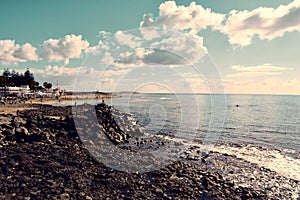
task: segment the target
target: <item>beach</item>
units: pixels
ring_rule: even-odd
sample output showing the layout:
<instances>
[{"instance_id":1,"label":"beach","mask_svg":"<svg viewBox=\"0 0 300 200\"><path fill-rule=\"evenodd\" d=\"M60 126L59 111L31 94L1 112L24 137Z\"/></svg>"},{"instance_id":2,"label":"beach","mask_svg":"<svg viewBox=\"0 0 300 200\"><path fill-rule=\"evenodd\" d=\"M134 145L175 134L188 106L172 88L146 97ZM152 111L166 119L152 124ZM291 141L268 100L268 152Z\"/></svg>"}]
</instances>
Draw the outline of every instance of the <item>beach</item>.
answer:
<instances>
[{"instance_id":1,"label":"beach","mask_svg":"<svg viewBox=\"0 0 300 200\"><path fill-rule=\"evenodd\" d=\"M129 120L128 115L106 105L101 104L95 105L84 104L76 106L75 110L70 106L63 107L41 104L20 104L0 109L1 122L0 147L1 154L0 161L0 199L128 199L264 199L297 199L299 195L299 181L294 177L288 177L269 168L250 162L246 158L232 153L234 149L255 149L255 146L242 146L234 144L218 144L211 148L201 146L201 142L187 147L182 151L176 153L178 157L160 168L143 171L137 170L144 160L125 161L133 154L144 148L161 148L172 149L169 137L160 136L148 138L141 133L126 133L120 129L125 122L130 128L134 128L134 123L130 124L125 120L116 125L113 119L126 116ZM88 121L84 121L84 117L80 118L86 129L86 138L80 135L74 112L81 115L92 115L93 110L103 131L96 133L94 128L98 126ZM126 162L128 171L124 170L119 170L120 166L109 165L105 156L115 150L114 157ZM119 154L115 148L128 152L128 157ZM97 157L97 151L95 147L102 148L102 154ZM154 163L160 161L153 159ZM139 138L143 138L143 144ZM136 173L132 169L137 168Z\"/></svg>"},{"instance_id":2,"label":"beach","mask_svg":"<svg viewBox=\"0 0 300 200\"><path fill-rule=\"evenodd\" d=\"M0 142L0 200L20 199L31 200L63 200L74 199L91 200L130 199L169 200L300 200L300 66L299 57L300 35L300 0L212 1L207 0L187 1L161 0L99 1L38 1L29 0L25 1L1 1L0 24Z\"/></svg>"}]
</instances>

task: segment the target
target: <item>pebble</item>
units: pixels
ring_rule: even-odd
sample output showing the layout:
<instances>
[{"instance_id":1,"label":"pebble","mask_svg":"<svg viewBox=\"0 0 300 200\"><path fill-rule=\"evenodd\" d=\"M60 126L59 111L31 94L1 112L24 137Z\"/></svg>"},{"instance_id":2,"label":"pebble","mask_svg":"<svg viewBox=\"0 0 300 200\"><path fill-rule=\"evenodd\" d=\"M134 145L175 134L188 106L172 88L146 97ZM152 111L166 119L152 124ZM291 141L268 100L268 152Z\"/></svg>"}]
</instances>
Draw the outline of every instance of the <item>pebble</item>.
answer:
<instances>
[{"instance_id":1,"label":"pebble","mask_svg":"<svg viewBox=\"0 0 300 200\"><path fill-rule=\"evenodd\" d=\"M68 193L64 193L60 195L60 199L65 200L69 200L70 198L69 194Z\"/></svg>"},{"instance_id":2,"label":"pebble","mask_svg":"<svg viewBox=\"0 0 300 200\"><path fill-rule=\"evenodd\" d=\"M45 199L51 199L55 196L60 199L170 199L292 199L292 189L297 187L298 182L285 178L265 168L260 168L234 156L220 154L216 152L202 152L195 147L188 150L181 160L172 162L163 168L144 173L127 173L118 171L117 166L108 167L94 159L83 144L74 124L71 107L56 107L44 105L36 105L37 109L20 111L16 119L19 124L13 125L1 125L2 135L0 142L1 149L0 160L0 198L17 196ZM92 114L91 109L95 111L103 128L103 132L110 140L114 141L116 146L128 145L128 151L133 150L138 151L137 146L132 146L134 141L139 143L139 148L153 148L158 147L164 143L164 146L169 145L163 138L159 140L155 137L150 138L142 138L138 135L132 135L121 128L133 118L114 109L103 106L102 108L89 105L75 107L80 111ZM82 128L88 128L87 137L91 142L91 146L99 145L101 148L105 147L104 152L111 153L112 149L103 145L107 143L94 138L96 130L93 124L83 117ZM175 144L171 150L175 154L180 154L179 147ZM128 159L128 164L132 161L137 162L134 155L127 158L122 157L119 159ZM126 125L129 131L133 132L138 127L131 128L137 124ZM16 141L14 133L20 136L24 141ZM57 120L44 117L45 116L59 116ZM108 110L115 111L112 115ZM154 159L150 162L160 162ZM116 152L115 157L121 156ZM25 124L30 121L30 126ZM205 159L205 163L199 159ZM7 119L13 117L8 115Z\"/></svg>"}]
</instances>

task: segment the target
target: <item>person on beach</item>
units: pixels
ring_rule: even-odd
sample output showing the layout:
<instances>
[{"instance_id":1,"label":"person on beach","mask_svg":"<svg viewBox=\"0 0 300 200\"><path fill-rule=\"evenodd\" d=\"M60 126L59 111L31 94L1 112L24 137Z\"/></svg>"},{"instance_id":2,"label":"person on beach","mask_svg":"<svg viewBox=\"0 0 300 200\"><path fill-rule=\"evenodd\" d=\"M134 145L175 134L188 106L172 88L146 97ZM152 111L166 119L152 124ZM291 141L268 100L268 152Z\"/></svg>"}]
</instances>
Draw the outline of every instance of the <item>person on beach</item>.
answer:
<instances>
[{"instance_id":1,"label":"person on beach","mask_svg":"<svg viewBox=\"0 0 300 200\"><path fill-rule=\"evenodd\" d=\"M100 104L101 106L105 106L105 102L103 98L102 101Z\"/></svg>"}]
</instances>

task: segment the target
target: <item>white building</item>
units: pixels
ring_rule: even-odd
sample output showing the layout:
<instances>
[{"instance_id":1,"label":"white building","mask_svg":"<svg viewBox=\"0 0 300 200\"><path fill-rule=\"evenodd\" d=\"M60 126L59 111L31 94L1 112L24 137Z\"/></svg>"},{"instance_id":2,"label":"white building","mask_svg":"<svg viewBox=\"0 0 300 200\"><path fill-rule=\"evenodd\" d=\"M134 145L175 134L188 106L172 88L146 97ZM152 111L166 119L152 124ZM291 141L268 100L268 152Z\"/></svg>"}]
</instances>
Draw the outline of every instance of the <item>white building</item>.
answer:
<instances>
[{"instance_id":1,"label":"white building","mask_svg":"<svg viewBox=\"0 0 300 200\"><path fill-rule=\"evenodd\" d=\"M30 90L29 85L21 85L20 87L20 91L23 92L29 92Z\"/></svg>"},{"instance_id":2,"label":"white building","mask_svg":"<svg viewBox=\"0 0 300 200\"><path fill-rule=\"evenodd\" d=\"M22 85L19 87L15 87L17 86L11 87L0 87L0 92L3 93L26 93L30 92L30 89L28 85Z\"/></svg>"}]
</instances>

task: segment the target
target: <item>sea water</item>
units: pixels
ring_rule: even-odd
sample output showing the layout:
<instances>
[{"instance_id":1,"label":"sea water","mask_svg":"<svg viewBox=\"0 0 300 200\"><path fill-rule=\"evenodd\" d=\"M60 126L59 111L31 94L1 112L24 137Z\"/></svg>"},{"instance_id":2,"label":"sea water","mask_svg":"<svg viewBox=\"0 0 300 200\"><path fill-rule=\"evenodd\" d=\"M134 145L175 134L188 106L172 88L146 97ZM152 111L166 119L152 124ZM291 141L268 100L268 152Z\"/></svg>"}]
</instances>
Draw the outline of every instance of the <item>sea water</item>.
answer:
<instances>
[{"instance_id":1,"label":"sea water","mask_svg":"<svg viewBox=\"0 0 300 200\"><path fill-rule=\"evenodd\" d=\"M146 128L146 131L152 134L162 133L171 134L175 134L179 131L185 131L180 126L187 128L186 135L190 131L196 137L204 137L213 128L215 133L217 133L217 141L252 144L256 144L294 150L300 150L300 96L274 95L192 95L183 94L181 95L155 94L142 94L138 95L125 95L121 98L112 99L110 103L117 108L125 112L131 113L139 122L142 127ZM214 124L212 117L219 114L221 115L217 120L216 124Z\"/></svg>"},{"instance_id":2,"label":"sea water","mask_svg":"<svg viewBox=\"0 0 300 200\"><path fill-rule=\"evenodd\" d=\"M286 95L218 95L196 94L124 94L105 102L126 113L130 113L146 134L169 136L173 140L181 141L183 145L189 146L193 146L197 145L203 149L209 151L211 150L236 156L274 171L283 176L300 181L300 96ZM97 104L93 101L87 103Z\"/></svg>"},{"instance_id":3,"label":"sea water","mask_svg":"<svg viewBox=\"0 0 300 200\"><path fill-rule=\"evenodd\" d=\"M193 146L197 145L203 149L209 151L211 150L236 156L274 171L285 177L294 179L300 181L300 96L276 95L228 95L178 94L174 95L168 94L136 94L134 95L125 95L121 98L112 99L109 103L126 113L131 113L138 123L144 130L147 134L165 135L174 136L170 138L182 140L183 144ZM205 144L204 141L212 134L215 136L212 142Z\"/></svg>"}]
</instances>

